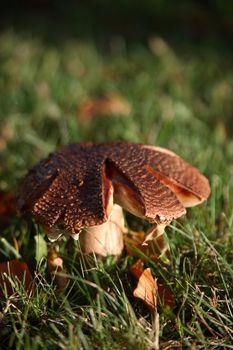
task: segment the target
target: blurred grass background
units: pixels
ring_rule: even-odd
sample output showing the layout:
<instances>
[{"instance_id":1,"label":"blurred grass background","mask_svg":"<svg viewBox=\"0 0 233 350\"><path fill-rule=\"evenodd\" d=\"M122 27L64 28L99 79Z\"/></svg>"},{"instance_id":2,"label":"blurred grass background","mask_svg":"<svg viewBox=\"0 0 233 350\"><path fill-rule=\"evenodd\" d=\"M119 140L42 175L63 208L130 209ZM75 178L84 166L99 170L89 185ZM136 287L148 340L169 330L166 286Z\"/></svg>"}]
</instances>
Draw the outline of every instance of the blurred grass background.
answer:
<instances>
[{"instance_id":1,"label":"blurred grass background","mask_svg":"<svg viewBox=\"0 0 233 350\"><path fill-rule=\"evenodd\" d=\"M193 160L204 169L210 164L206 161L213 150L213 145L227 143L231 145L233 128L232 117L232 19L231 1L181 1L172 6L168 1L120 2L109 5L109 1L70 1L66 3L41 0L27 1L2 3L1 20L0 54L1 62L0 87L1 91L0 102L1 106L0 115L3 144L1 153L2 163L2 174L1 187L7 187L10 180L15 184L26 169L57 146L68 143L88 139L95 141L106 141L117 139L148 143L156 143L173 149L184 156L188 160ZM125 118L94 118L89 128L82 128L77 119L77 109L84 99L115 92L124 97L131 107L131 114ZM221 161L220 147L216 147L216 156ZM232 156L230 145L223 156ZM204 161L200 162L197 157L202 157Z\"/></svg>"},{"instance_id":2,"label":"blurred grass background","mask_svg":"<svg viewBox=\"0 0 233 350\"><path fill-rule=\"evenodd\" d=\"M19 180L31 166L57 148L68 143L86 140L99 141L125 140L160 145L171 149L196 166L209 178L212 189L212 196L206 205L190 210L187 217L168 229L168 236L172 251L172 260L170 270L162 265L152 266L157 275L165 275L171 284L176 298L178 313L161 310L161 341L175 340L188 348L198 343L200 349L207 349L208 340L217 343L216 348L229 348L232 340L232 287L233 175L233 16L233 1L198 1L190 0L173 3L164 0L156 1L147 0L143 2L130 0L111 3L105 0L93 1L15 1L0 4L0 189L16 192ZM133 302L137 318L127 302L126 295L131 300L129 283L125 275L128 270L128 261L126 257L117 268L117 275L123 276L126 294L121 294L111 279L112 266L97 267L98 283L104 285L108 279L109 289L113 288L118 304L113 307L110 296L103 294L99 300L93 299L90 289L81 279L87 276L83 271L76 282L76 291L69 301L64 300L60 306L50 300L51 288L44 280L38 286L37 299L29 303L24 299L26 329L19 325L20 313L7 315L3 334L4 344L31 349L34 336L40 328L46 343L37 337L34 348L70 348L81 343L83 349L102 348L149 349L151 345L146 340L151 326L145 311ZM81 122L78 112L84 101L109 94L121 96L130 108L126 115L106 113L99 114L86 123ZM43 231L34 225L26 226L19 218L13 217L9 227L2 231L2 236L13 245L13 237L23 237L23 243L20 253L22 258L29 262L35 257L37 247L28 234L43 235ZM77 272L70 255L66 253L67 245L63 243L61 252L71 274ZM1 260L16 257L1 241ZM50 319L54 326L41 324L41 315ZM79 304L86 292L85 307ZM214 300L213 294L220 302L213 307ZM59 322L66 325L66 332L59 326ZM139 322L144 316L147 323ZM117 314L120 308L122 317ZM58 336L60 343L55 345ZM113 328L117 335L111 334Z\"/></svg>"}]
</instances>

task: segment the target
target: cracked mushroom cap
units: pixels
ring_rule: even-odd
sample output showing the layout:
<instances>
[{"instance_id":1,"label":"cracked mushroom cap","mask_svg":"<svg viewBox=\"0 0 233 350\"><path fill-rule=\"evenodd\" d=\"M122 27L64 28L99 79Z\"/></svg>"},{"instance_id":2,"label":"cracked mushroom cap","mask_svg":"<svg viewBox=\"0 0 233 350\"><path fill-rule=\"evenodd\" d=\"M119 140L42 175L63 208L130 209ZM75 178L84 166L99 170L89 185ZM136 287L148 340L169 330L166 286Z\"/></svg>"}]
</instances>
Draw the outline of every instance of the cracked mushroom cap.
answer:
<instances>
[{"instance_id":1,"label":"cracked mushroom cap","mask_svg":"<svg viewBox=\"0 0 233 350\"><path fill-rule=\"evenodd\" d=\"M66 231L74 234L79 232L82 228L99 225L107 221L112 210L113 202L118 204L128 211L153 223L167 223L185 214L185 207L196 205L202 202L208 198L210 191L208 180L195 168L190 165L174 153L164 148L122 142L105 144L83 143L70 145L52 154L32 168L22 181L19 192L17 203L21 213L30 211L38 222L51 229L55 224L63 224Z\"/></svg>"}]
</instances>

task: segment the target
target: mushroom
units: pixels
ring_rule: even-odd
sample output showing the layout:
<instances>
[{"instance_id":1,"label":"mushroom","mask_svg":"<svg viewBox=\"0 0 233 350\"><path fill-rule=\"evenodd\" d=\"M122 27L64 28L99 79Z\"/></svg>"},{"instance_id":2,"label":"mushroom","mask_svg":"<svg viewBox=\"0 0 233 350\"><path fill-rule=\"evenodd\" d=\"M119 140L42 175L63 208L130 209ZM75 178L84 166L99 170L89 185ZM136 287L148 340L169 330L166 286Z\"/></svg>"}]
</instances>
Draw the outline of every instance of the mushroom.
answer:
<instances>
[{"instance_id":1,"label":"mushroom","mask_svg":"<svg viewBox=\"0 0 233 350\"><path fill-rule=\"evenodd\" d=\"M50 239L54 240L65 231L71 234L75 239L80 238L80 244L85 254L92 252L102 256L110 255L121 255L123 248L123 234L125 230L122 208L136 216L145 219L152 224L152 229L145 240L153 239L155 235L162 234L165 227L173 220L183 216L186 212L185 208L199 204L208 198L210 191L208 180L195 168L190 165L174 153L164 148L124 142L98 144L92 143L82 143L69 145L51 155L34 166L22 181L17 201L18 207L21 213L30 211L38 222L44 226Z\"/></svg>"}]
</instances>

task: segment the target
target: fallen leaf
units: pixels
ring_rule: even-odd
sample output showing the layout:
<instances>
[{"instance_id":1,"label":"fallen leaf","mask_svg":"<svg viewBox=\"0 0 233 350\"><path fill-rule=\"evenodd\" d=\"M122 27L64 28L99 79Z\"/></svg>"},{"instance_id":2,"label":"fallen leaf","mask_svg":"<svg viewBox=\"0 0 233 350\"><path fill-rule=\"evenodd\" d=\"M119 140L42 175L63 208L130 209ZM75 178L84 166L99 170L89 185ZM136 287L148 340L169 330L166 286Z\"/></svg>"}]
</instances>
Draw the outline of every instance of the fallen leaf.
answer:
<instances>
[{"instance_id":1,"label":"fallen leaf","mask_svg":"<svg viewBox=\"0 0 233 350\"><path fill-rule=\"evenodd\" d=\"M78 120L83 124L90 122L94 117L101 115L105 115L109 114L114 115L128 116L130 114L131 108L128 102L124 98L119 95L115 94L110 94L105 96L100 97L96 97L90 98L80 104L77 112Z\"/></svg>"},{"instance_id":2,"label":"fallen leaf","mask_svg":"<svg viewBox=\"0 0 233 350\"><path fill-rule=\"evenodd\" d=\"M155 261L165 256L169 258L169 247L165 239L163 233L158 235L154 234L154 230L152 230L146 235L141 231L138 232L134 231L129 231L127 235L124 235L124 241L127 253L131 256L139 256L143 260L143 254L147 257L151 260ZM141 252L143 253L141 256L140 253Z\"/></svg>"},{"instance_id":3,"label":"fallen leaf","mask_svg":"<svg viewBox=\"0 0 233 350\"><path fill-rule=\"evenodd\" d=\"M0 190L0 229L4 229L9 224L10 216L14 213L15 209L15 200L14 196L11 192L7 192L3 191Z\"/></svg>"},{"instance_id":4,"label":"fallen leaf","mask_svg":"<svg viewBox=\"0 0 233 350\"><path fill-rule=\"evenodd\" d=\"M144 262L140 259L139 259L130 267L130 271L133 276L138 280L139 280L139 279L142 274L144 270Z\"/></svg>"},{"instance_id":5,"label":"fallen leaf","mask_svg":"<svg viewBox=\"0 0 233 350\"><path fill-rule=\"evenodd\" d=\"M159 315L157 311L157 301L158 291L157 280L152 275L150 268L144 269L144 264L142 260L138 259L135 264L131 266L130 272L138 279L138 283L136 288L133 293L134 297L136 297L140 299L146 304L150 311L152 316L152 330L151 335L152 339L152 344L153 344L151 348L155 349L159 349L159 331L160 327L159 322Z\"/></svg>"},{"instance_id":6,"label":"fallen leaf","mask_svg":"<svg viewBox=\"0 0 233 350\"><path fill-rule=\"evenodd\" d=\"M173 294L170 288L165 284L161 282L159 282L157 283L158 289L158 304L159 304L163 307L169 307L172 309L175 305L175 299Z\"/></svg>"},{"instance_id":7,"label":"fallen leaf","mask_svg":"<svg viewBox=\"0 0 233 350\"><path fill-rule=\"evenodd\" d=\"M16 259L5 262L0 263L0 296L4 296L4 290L6 290L8 296L13 294L15 292L15 288L13 287L17 286L17 281L23 284L25 288L25 289L28 293L32 291L33 284L32 283L32 276L28 267L27 264Z\"/></svg>"},{"instance_id":8,"label":"fallen leaf","mask_svg":"<svg viewBox=\"0 0 233 350\"><path fill-rule=\"evenodd\" d=\"M157 294L158 290L157 283L157 279L156 279L152 276L150 268L146 268L143 272L139 278L137 286L133 293L134 297L136 297L142 300L148 307L152 312L156 307L157 305Z\"/></svg>"},{"instance_id":9,"label":"fallen leaf","mask_svg":"<svg viewBox=\"0 0 233 350\"><path fill-rule=\"evenodd\" d=\"M54 276L54 280L60 290L62 290L66 285L68 281L67 277L60 275L60 273L64 272L63 265L63 261L61 257L59 257L54 247L53 246L49 249L48 256L48 266L50 273Z\"/></svg>"},{"instance_id":10,"label":"fallen leaf","mask_svg":"<svg viewBox=\"0 0 233 350\"><path fill-rule=\"evenodd\" d=\"M142 252L144 248L142 245L145 239L145 233L142 231L129 231L128 233L124 235L124 241L127 253L131 256L138 256L138 254L141 250Z\"/></svg>"},{"instance_id":11,"label":"fallen leaf","mask_svg":"<svg viewBox=\"0 0 233 350\"><path fill-rule=\"evenodd\" d=\"M162 282L157 280L157 300L158 304L159 304L163 307L168 307L173 308L175 304L175 301L174 296L171 290L166 284ZM140 259L138 259L130 268L130 272L138 281L144 272L144 262Z\"/></svg>"}]
</instances>

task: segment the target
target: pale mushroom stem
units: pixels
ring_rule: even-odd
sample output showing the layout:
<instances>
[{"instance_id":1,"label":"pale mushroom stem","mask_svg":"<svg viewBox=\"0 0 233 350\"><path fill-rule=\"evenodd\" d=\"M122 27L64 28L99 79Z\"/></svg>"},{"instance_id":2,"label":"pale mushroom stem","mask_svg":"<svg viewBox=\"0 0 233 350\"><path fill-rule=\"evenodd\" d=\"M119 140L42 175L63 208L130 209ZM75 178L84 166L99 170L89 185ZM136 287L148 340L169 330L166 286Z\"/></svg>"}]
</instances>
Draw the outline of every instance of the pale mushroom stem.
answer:
<instances>
[{"instance_id":1,"label":"pale mushroom stem","mask_svg":"<svg viewBox=\"0 0 233 350\"><path fill-rule=\"evenodd\" d=\"M124 218L122 208L118 205L114 203L111 214L107 222L103 223L102 225L94 226L86 228L81 232L79 237L80 245L81 249L84 254L94 254L98 256L102 257L110 255L119 256L121 255L124 247L123 237L123 233L127 231L124 225Z\"/></svg>"}]
</instances>

